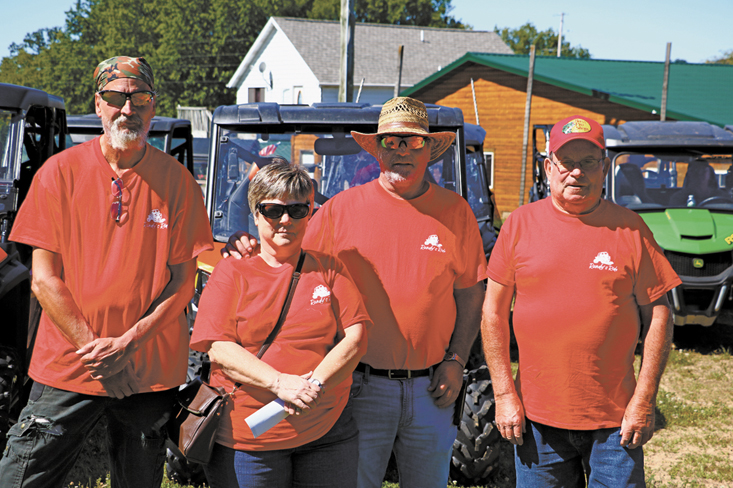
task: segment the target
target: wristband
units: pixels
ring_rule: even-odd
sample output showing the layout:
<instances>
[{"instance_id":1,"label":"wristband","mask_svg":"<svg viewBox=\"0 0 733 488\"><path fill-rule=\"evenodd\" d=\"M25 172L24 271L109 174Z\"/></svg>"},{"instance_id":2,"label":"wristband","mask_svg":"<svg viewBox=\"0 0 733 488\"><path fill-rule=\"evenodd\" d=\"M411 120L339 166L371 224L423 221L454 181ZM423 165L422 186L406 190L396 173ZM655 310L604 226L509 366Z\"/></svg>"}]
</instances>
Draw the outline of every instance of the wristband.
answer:
<instances>
[{"instance_id":1,"label":"wristband","mask_svg":"<svg viewBox=\"0 0 733 488\"><path fill-rule=\"evenodd\" d=\"M456 353L451 351L447 351L443 357L443 361L456 361L463 368L465 368L466 362Z\"/></svg>"}]
</instances>

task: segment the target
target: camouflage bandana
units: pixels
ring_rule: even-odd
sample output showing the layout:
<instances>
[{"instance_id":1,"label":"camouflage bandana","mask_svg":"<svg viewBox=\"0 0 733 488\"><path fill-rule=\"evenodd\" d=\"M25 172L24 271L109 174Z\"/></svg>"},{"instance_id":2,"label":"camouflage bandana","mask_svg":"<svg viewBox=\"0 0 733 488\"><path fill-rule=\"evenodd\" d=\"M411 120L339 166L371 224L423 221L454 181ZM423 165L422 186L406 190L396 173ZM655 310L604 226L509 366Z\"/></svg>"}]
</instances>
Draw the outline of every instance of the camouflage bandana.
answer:
<instances>
[{"instance_id":1,"label":"camouflage bandana","mask_svg":"<svg viewBox=\"0 0 733 488\"><path fill-rule=\"evenodd\" d=\"M142 81L149 85L150 89L154 91L154 79L152 69L145 59L141 57L136 58L124 56L118 56L106 60L100 63L94 71L94 76L97 87L97 91L101 91L110 82L117 79L130 78L137 79Z\"/></svg>"}]
</instances>

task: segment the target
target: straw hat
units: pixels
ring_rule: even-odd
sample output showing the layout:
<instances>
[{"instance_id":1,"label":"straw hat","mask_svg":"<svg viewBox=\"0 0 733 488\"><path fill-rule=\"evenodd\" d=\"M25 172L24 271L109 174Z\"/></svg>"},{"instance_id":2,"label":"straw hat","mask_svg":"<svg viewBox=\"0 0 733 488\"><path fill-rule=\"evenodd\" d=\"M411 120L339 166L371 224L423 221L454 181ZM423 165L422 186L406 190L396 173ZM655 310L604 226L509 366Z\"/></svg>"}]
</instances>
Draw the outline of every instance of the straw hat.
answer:
<instances>
[{"instance_id":1,"label":"straw hat","mask_svg":"<svg viewBox=\"0 0 733 488\"><path fill-rule=\"evenodd\" d=\"M390 100L384 104L380 113L377 133L368 134L351 131L351 135L362 148L378 159L377 149L382 135L417 135L432 139L430 160L433 160L440 156L452 143L455 138L455 132L440 132L430 133L429 128L427 110L421 101L407 97L398 97Z\"/></svg>"}]
</instances>

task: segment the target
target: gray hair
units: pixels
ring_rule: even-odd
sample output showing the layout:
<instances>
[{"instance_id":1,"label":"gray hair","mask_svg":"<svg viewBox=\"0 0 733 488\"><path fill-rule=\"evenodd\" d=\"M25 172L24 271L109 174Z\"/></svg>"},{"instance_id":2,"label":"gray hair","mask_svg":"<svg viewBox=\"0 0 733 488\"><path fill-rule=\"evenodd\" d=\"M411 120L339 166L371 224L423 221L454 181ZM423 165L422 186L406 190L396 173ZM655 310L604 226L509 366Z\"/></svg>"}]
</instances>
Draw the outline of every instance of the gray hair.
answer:
<instances>
[{"instance_id":1,"label":"gray hair","mask_svg":"<svg viewBox=\"0 0 733 488\"><path fill-rule=\"evenodd\" d=\"M285 158L277 157L269 164L260 169L251 181L248 193L248 202L253 215L256 211L256 206L264 200L271 199L284 199L288 197L299 200L305 200L313 204L313 184L307 172L298 166L290 163Z\"/></svg>"}]
</instances>

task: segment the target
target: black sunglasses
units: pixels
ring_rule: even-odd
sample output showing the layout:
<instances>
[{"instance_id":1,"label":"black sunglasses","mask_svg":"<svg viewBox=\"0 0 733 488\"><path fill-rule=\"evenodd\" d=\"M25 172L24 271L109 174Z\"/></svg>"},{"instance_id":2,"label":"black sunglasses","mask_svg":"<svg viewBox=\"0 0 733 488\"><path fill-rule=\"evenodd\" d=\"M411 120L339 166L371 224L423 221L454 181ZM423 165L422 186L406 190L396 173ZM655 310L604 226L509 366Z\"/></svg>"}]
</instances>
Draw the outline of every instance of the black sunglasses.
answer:
<instances>
[{"instance_id":1,"label":"black sunglasses","mask_svg":"<svg viewBox=\"0 0 733 488\"><path fill-rule=\"evenodd\" d=\"M155 93L151 91L138 91L130 93L108 90L104 90L98 92L102 99L109 104L120 108L124 106L129 99L133 106L145 106L151 103L154 98Z\"/></svg>"},{"instance_id":2,"label":"black sunglasses","mask_svg":"<svg viewBox=\"0 0 733 488\"><path fill-rule=\"evenodd\" d=\"M302 203L286 205L271 203L258 203L256 208L260 214L269 219L277 219L283 216L286 211L290 217L294 219L302 219L309 215L310 209L310 203Z\"/></svg>"}]
</instances>

